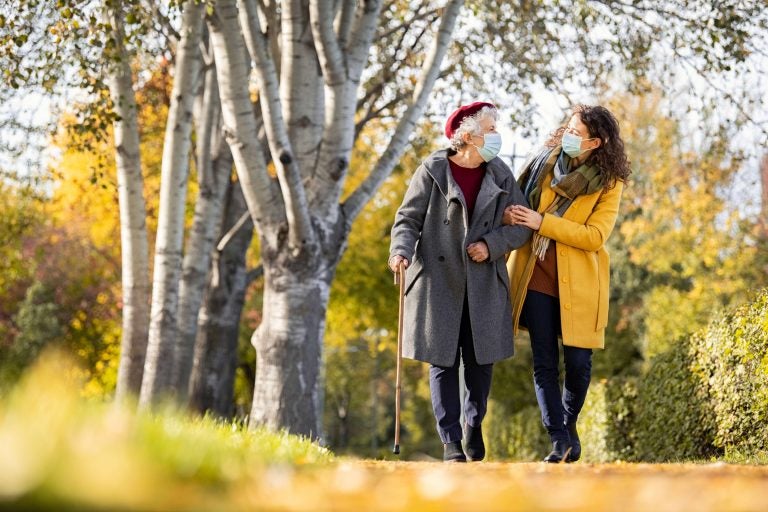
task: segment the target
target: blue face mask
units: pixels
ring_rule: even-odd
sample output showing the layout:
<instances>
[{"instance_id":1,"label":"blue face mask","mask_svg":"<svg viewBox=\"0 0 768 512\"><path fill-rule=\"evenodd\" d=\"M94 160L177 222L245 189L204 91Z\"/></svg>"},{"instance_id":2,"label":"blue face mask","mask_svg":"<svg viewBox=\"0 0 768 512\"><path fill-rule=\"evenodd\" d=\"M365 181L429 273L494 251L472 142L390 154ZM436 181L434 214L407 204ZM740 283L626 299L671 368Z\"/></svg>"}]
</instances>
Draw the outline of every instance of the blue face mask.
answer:
<instances>
[{"instance_id":1,"label":"blue face mask","mask_svg":"<svg viewBox=\"0 0 768 512\"><path fill-rule=\"evenodd\" d=\"M562 141L561 142L563 151L571 158L575 158L581 155L587 151L581 149L581 145L584 140L593 140L591 139L584 139L580 136L574 135L568 132L565 132L562 137Z\"/></svg>"},{"instance_id":2,"label":"blue face mask","mask_svg":"<svg viewBox=\"0 0 768 512\"><path fill-rule=\"evenodd\" d=\"M485 162L489 162L499 154L502 143L502 139L499 133L491 132L493 133L488 133L483 136L484 140L484 144L482 147L474 146L477 148L478 152Z\"/></svg>"}]
</instances>

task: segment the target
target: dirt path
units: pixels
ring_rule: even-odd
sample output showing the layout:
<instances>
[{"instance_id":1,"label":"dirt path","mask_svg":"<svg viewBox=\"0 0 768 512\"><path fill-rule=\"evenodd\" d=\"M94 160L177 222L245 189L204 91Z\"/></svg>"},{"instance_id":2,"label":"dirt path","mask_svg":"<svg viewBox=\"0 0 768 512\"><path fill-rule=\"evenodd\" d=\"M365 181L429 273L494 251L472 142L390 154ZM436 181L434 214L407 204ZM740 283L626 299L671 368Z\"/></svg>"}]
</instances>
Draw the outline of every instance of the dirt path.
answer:
<instances>
[{"instance_id":1,"label":"dirt path","mask_svg":"<svg viewBox=\"0 0 768 512\"><path fill-rule=\"evenodd\" d=\"M247 509L249 504L263 510L370 511L558 511L677 511L708 512L768 510L768 467L736 466L717 463L704 465L682 464L652 465L638 464L585 465L547 465L540 463L496 463L450 464L419 462L389 462L345 461L332 468L308 472L280 469L268 471L258 486L250 488L241 495Z\"/></svg>"}]
</instances>

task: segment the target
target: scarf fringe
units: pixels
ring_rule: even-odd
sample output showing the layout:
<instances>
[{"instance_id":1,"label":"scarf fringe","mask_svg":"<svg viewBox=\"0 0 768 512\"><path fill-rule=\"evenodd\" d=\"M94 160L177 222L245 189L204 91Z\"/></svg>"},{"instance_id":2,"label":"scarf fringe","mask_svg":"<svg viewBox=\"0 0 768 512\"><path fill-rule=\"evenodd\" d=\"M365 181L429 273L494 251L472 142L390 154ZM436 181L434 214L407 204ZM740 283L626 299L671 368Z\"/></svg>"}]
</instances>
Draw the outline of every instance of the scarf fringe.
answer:
<instances>
[{"instance_id":1,"label":"scarf fringe","mask_svg":"<svg viewBox=\"0 0 768 512\"><path fill-rule=\"evenodd\" d=\"M533 235L532 246L532 251L540 261L543 261L544 259L550 243L550 239L537 233L536 231Z\"/></svg>"}]
</instances>

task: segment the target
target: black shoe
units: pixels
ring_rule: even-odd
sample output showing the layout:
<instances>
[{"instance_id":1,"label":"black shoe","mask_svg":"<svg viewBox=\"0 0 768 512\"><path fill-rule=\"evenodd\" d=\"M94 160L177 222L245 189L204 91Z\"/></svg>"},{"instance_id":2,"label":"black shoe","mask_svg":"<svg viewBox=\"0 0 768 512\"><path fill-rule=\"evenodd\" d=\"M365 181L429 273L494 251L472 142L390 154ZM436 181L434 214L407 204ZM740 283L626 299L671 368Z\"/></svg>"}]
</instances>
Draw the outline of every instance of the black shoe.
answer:
<instances>
[{"instance_id":1,"label":"black shoe","mask_svg":"<svg viewBox=\"0 0 768 512\"><path fill-rule=\"evenodd\" d=\"M473 427L467 424L464 433L466 455L469 461L482 461L485 455L485 449L481 426Z\"/></svg>"},{"instance_id":2,"label":"black shoe","mask_svg":"<svg viewBox=\"0 0 768 512\"><path fill-rule=\"evenodd\" d=\"M571 445L566 441L553 441L553 449L543 460L543 462L548 463L558 463L566 461L570 453L571 449Z\"/></svg>"},{"instance_id":3,"label":"black shoe","mask_svg":"<svg viewBox=\"0 0 768 512\"><path fill-rule=\"evenodd\" d=\"M444 444L444 451L443 462L466 462L466 457L462 449L461 441L457 441Z\"/></svg>"},{"instance_id":4,"label":"black shoe","mask_svg":"<svg viewBox=\"0 0 768 512\"><path fill-rule=\"evenodd\" d=\"M581 451L581 446L580 441L576 427L576 423L566 425L566 428L569 434L571 446L571 451L569 454L566 462L575 462L580 459Z\"/></svg>"}]
</instances>

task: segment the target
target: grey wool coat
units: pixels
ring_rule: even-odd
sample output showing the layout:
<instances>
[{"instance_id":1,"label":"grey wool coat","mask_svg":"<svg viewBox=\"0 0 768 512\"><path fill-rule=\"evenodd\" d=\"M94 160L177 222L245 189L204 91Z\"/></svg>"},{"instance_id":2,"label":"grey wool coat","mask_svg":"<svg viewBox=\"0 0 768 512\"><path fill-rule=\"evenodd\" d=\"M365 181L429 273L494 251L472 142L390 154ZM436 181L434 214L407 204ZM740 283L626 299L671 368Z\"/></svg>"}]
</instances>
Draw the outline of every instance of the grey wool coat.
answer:
<instances>
[{"instance_id":1,"label":"grey wool coat","mask_svg":"<svg viewBox=\"0 0 768 512\"><path fill-rule=\"evenodd\" d=\"M503 226L502 221L504 209L511 204L528 205L509 168L498 156L486 164L486 171L475 205L472 218L468 220L465 199L450 170L447 150L439 150L430 155L415 171L401 205L396 214L391 234L390 258L399 254L410 261L406 271L403 337L403 356L443 367L453 366L456 358L465 293L467 297L476 359L478 364L489 364L511 356L514 350L508 276L505 264L505 255L524 244L531 236L531 230L522 226ZM466 253L467 245L484 239L491 255L487 261L476 264Z\"/></svg>"}]
</instances>

